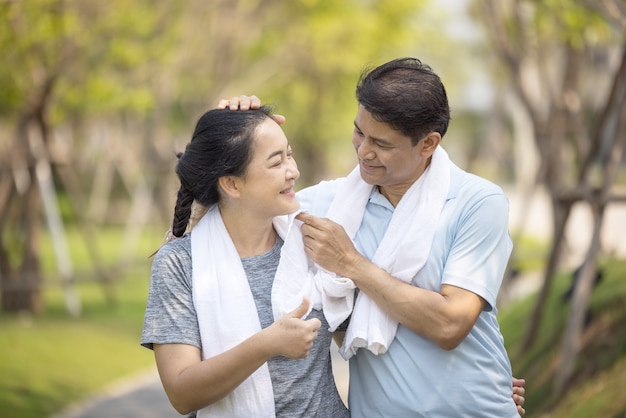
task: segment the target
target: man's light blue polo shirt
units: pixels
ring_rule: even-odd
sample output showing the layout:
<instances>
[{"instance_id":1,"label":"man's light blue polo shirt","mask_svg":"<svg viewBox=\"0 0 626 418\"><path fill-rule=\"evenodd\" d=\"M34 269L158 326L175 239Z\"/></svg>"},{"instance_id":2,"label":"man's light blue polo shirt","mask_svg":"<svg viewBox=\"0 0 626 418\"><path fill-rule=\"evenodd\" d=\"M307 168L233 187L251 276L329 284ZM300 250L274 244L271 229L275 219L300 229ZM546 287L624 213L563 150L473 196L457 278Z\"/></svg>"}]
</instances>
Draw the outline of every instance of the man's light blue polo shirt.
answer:
<instances>
[{"instance_id":1,"label":"man's light blue polo shirt","mask_svg":"<svg viewBox=\"0 0 626 418\"><path fill-rule=\"evenodd\" d=\"M470 290L485 299L487 304L472 330L463 342L454 350L446 351L401 325L387 353L377 356L362 348L350 360L349 408L353 417L519 417L512 396L511 367L496 317L495 302L512 247L508 229L508 201L500 188L487 180L465 172L453 165L451 169L451 185L427 263L412 281L414 285L437 292L444 283ZM389 224L394 208L375 188L371 195L360 227L354 240L358 250L368 258L372 258ZM342 180L338 179L307 188L297 193L302 208L317 216L324 217Z\"/></svg>"}]
</instances>

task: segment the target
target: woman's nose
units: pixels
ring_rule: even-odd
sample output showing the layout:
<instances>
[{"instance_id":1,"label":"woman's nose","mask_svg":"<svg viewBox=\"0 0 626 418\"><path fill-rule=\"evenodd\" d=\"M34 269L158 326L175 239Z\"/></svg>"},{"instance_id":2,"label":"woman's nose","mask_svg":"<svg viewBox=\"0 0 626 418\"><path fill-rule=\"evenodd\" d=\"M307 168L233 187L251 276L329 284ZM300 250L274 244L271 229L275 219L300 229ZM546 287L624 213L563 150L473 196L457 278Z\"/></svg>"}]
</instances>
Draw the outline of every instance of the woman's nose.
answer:
<instances>
[{"instance_id":1,"label":"woman's nose","mask_svg":"<svg viewBox=\"0 0 626 418\"><path fill-rule=\"evenodd\" d=\"M296 161L292 160L291 164L287 171L287 175L289 179L298 179L300 176L299 170L298 170Z\"/></svg>"}]
</instances>

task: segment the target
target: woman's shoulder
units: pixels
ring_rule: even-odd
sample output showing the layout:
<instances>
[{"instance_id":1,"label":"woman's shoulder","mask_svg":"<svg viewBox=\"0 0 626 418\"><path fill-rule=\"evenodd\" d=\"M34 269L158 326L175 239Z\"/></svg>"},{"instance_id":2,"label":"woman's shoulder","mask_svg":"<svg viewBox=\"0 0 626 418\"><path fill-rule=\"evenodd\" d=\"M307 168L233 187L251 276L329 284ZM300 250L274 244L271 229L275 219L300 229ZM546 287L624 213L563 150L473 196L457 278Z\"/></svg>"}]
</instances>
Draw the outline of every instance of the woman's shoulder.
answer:
<instances>
[{"instance_id":1,"label":"woman's shoulder","mask_svg":"<svg viewBox=\"0 0 626 418\"><path fill-rule=\"evenodd\" d=\"M189 262L191 261L191 244L190 235L188 233L182 237L173 239L163 244L157 252L154 258L153 264L155 264Z\"/></svg>"}]
</instances>

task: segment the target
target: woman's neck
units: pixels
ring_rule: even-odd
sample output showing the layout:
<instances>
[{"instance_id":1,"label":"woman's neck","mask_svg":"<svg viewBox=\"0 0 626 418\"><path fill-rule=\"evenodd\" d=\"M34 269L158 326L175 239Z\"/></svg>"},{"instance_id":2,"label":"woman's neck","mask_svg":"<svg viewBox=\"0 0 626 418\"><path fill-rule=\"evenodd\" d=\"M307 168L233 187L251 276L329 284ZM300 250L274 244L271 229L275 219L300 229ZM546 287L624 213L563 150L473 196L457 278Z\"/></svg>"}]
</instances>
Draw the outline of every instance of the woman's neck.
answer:
<instances>
[{"instance_id":1,"label":"woman's neck","mask_svg":"<svg viewBox=\"0 0 626 418\"><path fill-rule=\"evenodd\" d=\"M242 214L220 208L222 219L240 257L245 258L263 254L267 252L273 248L276 242L276 234L271 219L264 220L260 220L249 215Z\"/></svg>"}]
</instances>

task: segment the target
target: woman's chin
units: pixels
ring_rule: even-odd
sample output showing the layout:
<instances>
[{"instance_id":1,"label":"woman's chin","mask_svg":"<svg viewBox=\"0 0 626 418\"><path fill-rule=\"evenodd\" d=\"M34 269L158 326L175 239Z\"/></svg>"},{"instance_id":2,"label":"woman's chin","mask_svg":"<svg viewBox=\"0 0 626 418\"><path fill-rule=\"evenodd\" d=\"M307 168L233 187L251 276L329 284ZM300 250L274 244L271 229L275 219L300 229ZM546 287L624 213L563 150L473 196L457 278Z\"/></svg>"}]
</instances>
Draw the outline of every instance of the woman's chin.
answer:
<instances>
[{"instance_id":1,"label":"woman's chin","mask_svg":"<svg viewBox=\"0 0 626 418\"><path fill-rule=\"evenodd\" d=\"M294 202L289 205L285 210L285 213L283 214L290 214L300 209L300 205L298 201L294 198Z\"/></svg>"}]
</instances>

